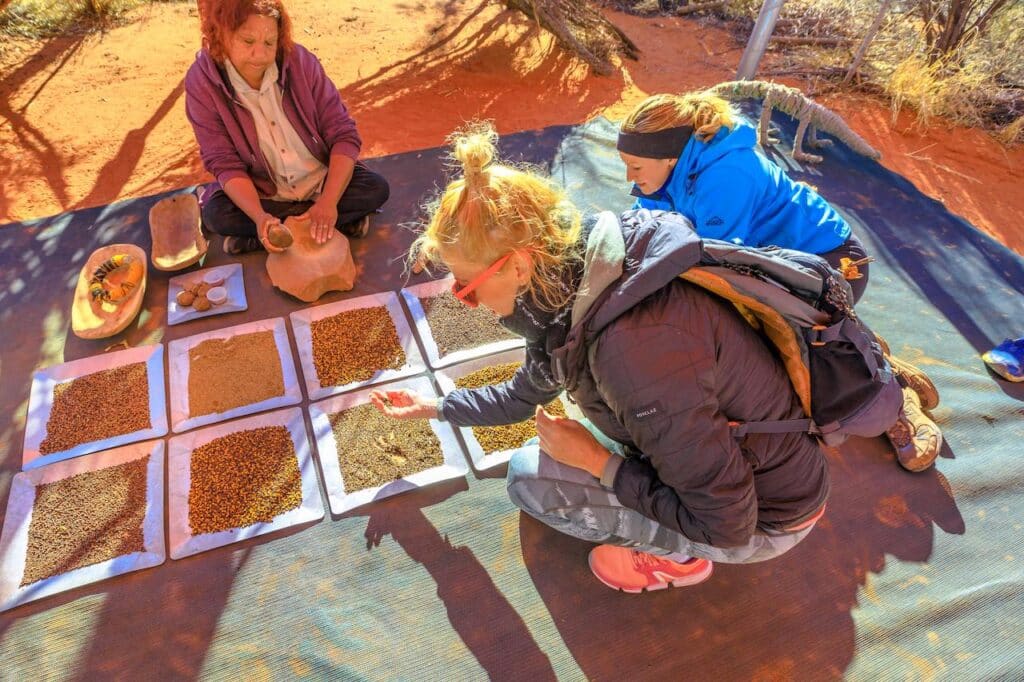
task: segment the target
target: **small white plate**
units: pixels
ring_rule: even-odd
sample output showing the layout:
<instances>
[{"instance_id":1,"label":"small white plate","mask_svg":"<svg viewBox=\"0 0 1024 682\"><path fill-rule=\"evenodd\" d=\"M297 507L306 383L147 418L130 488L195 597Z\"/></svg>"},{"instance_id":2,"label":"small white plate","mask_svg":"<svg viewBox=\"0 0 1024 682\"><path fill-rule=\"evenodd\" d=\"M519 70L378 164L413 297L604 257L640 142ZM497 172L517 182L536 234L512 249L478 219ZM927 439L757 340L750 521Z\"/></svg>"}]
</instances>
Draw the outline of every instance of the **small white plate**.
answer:
<instances>
[{"instance_id":1,"label":"small white plate","mask_svg":"<svg viewBox=\"0 0 1024 682\"><path fill-rule=\"evenodd\" d=\"M425 372L426 368L412 332L407 322L396 292L383 292L305 309L291 313L290 317L302 368L307 394L311 402L336 394ZM395 326L400 344L405 353L406 363L398 369L379 370L369 379L336 386L321 386L314 364L311 326L314 322L348 310L385 306Z\"/></svg>"},{"instance_id":2,"label":"small white plate","mask_svg":"<svg viewBox=\"0 0 1024 682\"><path fill-rule=\"evenodd\" d=\"M400 291L411 315L427 356L427 361L431 368L445 367L477 357L525 346L521 337L491 342L476 347L459 350L442 356L429 326L425 312L419 299L433 297L450 290L455 278L450 276L443 279L426 282L410 286Z\"/></svg>"},{"instance_id":3,"label":"small white plate","mask_svg":"<svg viewBox=\"0 0 1024 682\"><path fill-rule=\"evenodd\" d=\"M171 278L168 282L167 326L191 320L223 313L246 310L247 306L242 266L239 262L199 270ZM185 288L201 282L206 274L216 274L224 277L223 287L227 290L227 300L219 305L213 305L209 310L199 311L190 306L180 306L176 299L177 294Z\"/></svg>"},{"instance_id":4,"label":"small white plate","mask_svg":"<svg viewBox=\"0 0 1024 682\"><path fill-rule=\"evenodd\" d=\"M284 318L274 318L242 324L199 334L170 342L168 355L172 431L178 433L201 426L261 411L297 404L302 398L288 338ZM260 331L272 331L282 372L284 394L255 403L241 406L222 412L190 417L188 388L190 368L189 350L199 344L209 339L224 339Z\"/></svg>"},{"instance_id":5,"label":"small white plate","mask_svg":"<svg viewBox=\"0 0 1024 682\"><path fill-rule=\"evenodd\" d=\"M291 408L258 415L214 426L171 438L169 442L168 461L168 482L169 552L172 559L178 559L211 549L293 526L322 519L324 515L323 503L306 433L305 423L301 409ZM191 485L191 457L193 450L218 438L234 433L268 426L285 426L290 433L297 457L301 477L302 501L298 507L283 513L266 523L260 522L247 527L194 535L189 525L189 493Z\"/></svg>"},{"instance_id":6,"label":"small white plate","mask_svg":"<svg viewBox=\"0 0 1024 682\"><path fill-rule=\"evenodd\" d=\"M525 358L525 350L519 349L479 358L435 372L435 377L445 396L457 389L455 381L467 375L490 366L516 362L522 363ZM467 448L474 467L477 471L488 470L505 464L519 448L486 453L476 438L471 427L458 427Z\"/></svg>"},{"instance_id":7,"label":"small white plate","mask_svg":"<svg viewBox=\"0 0 1024 682\"><path fill-rule=\"evenodd\" d=\"M22 468L26 470L85 454L142 440L160 437L167 433L167 422L164 381L163 344L155 344L93 356L45 368L36 372L33 377L26 421ZM54 387L67 381L100 371L132 364L145 361L149 388L150 428L77 445L67 450L43 455L38 450L47 434L46 428L52 412Z\"/></svg>"},{"instance_id":8,"label":"small white plate","mask_svg":"<svg viewBox=\"0 0 1024 682\"><path fill-rule=\"evenodd\" d=\"M309 406L314 435L332 513L338 514L377 500L446 480L464 477L468 470L465 457L452 428L448 423L433 419L429 420L431 428L440 441L444 463L376 487L346 493L338 455L340 448L343 452L346 445L337 443L328 416L369 402L369 395L376 387L334 397ZM437 396L431 383L425 376L392 383L383 388L389 390L408 388L421 394Z\"/></svg>"},{"instance_id":9,"label":"small white plate","mask_svg":"<svg viewBox=\"0 0 1024 682\"><path fill-rule=\"evenodd\" d=\"M155 440L55 463L15 475L12 482L0 544L0 612L22 604L122 574L159 565L165 561L163 514L164 494L164 442ZM93 472L139 459L149 455L147 468L146 510L143 522L143 537L144 551L132 553L49 577L22 587L28 544L28 537L38 486L87 472Z\"/></svg>"}]
</instances>

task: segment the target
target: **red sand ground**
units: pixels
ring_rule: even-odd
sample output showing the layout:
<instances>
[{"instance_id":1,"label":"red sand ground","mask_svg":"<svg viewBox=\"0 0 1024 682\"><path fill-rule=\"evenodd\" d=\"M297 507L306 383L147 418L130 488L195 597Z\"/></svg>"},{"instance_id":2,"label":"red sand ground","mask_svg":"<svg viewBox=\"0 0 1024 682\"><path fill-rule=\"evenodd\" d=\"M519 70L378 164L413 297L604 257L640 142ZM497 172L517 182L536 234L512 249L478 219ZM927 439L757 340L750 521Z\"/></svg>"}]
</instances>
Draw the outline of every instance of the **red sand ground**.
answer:
<instances>
[{"instance_id":1,"label":"red sand ground","mask_svg":"<svg viewBox=\"0 0 1024 682\"><path fill-rule=\"evenodd\" d=\"M590 76L582 63L553 46L550 39L519 14L505 11L493 0L355 0L341 4L292 0L287 3L296 27L296 39L319 55L360 125L366 157L437 146L459 123L475 117L492 118L501 133L581 122L599 114L620 119L629 107L650 93L691 89L731 78L743 48L726 33L691 19L634 17L609 11L609 16L645 50L639 62L626 61L613 77ZM65 36L38 43L17 43L0 61L0 224L159 192L207 180L184 111L183 76L200 44L195 5L158 3L141 8L130 25L87 36ZM888 108L857 95L822 98L883 154L883 163L1019 253L1024 253L1024 192L1020 191L1024 167L1024 149L1005 149L980 131L937 125L924 132L913 129L911 116L900 116L894 124Z\"/></svg>"}]
</instances>

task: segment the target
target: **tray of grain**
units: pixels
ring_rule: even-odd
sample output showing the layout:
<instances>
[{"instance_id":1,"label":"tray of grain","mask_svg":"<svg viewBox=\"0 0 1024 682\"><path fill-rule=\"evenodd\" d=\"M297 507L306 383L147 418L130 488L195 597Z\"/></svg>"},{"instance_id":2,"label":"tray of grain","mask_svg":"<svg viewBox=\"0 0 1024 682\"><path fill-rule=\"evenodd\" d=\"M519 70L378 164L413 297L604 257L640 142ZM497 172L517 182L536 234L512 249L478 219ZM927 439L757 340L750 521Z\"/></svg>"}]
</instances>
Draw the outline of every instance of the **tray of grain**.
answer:
<instances>
[{"instance_id":1,"label":"tray of grain","mask_svg":"<svg viewBox=\"0 0 1024 682\"><path fill-rule=\"evenodd\" d=\"M172 430L176 433L256 412L297 404L302 398L283 318L274 318L221 329L170 342L168 354Z\"/></svg>"},{"instance_id":2,"label":"tray of grain","mask_svg":"<svg viewBox=\"0 0 1024 682\"><path fill-rule=\"evenodd\" d=\"M507 463L513 453L525 443L537 435L534 418L532 417L524 421L511 425L459 427L474 467L478 470L487 470ZM445 396L458 388L473 388L500 383L511 378L515 371L523 362L525 355L523 349L518 349L479 358L437 371L435 376ZM566 409L560 397L545 407L551 413L565 417Z\"/></svg>"},{"instance_id":3,"label":"tray of grain","mask_svg":"<svg viewBox=\"0 0 1024 682\"><path fill-rule=\"evenodd\" d=\"M496 315L485 307L471 308L461 303L451 292L453 276L407 287L400 292L414 322L418 334L423 344L428 364L433 368L445 367L474 358L523 346L524 340L501 326Z\"/></svg>"},{"instance_id":4,"label":"tray of grain","mask_svg":"<svg viewBox=\"0 0 1024 682\"><path fill-rule=\"evenodd\" d=\"M396 293L384 292L297 311L290 315L308 396L312 402L332 395L417 374L427 370Z\"/></svg>"},{"instance_id":5,"label":"tray of grain","mask_svg":"<svg viewBox=\"0 0 1024 682\"><path fill-rule=\"evenodd\" d=\"M450 424L436 420L398 420L385 416L369 403L369 394L375 389L365 389L331 398L309 406L318 453L332 512L338 514L374 501L441 481L464 477L468 469L463 451ZM417 377L388 384L384 389L408 388L425 395L438 395L427 377Z\"/></svg>"},{"instance_id":6,"label":"tray of grain","mask_svg":"<svg viewBox=\"0 0 1024 682\"><path fill-rule=\"evenodd\" d=\"M169 554L176 559L274 531L323 519L324 509L301 408L289 408L216 425L170 439L168 454L168 502Z\"/></svg>"},{"instance_id":7,"label":"tray of grain","mask_svg":"<svg viewBox=\"0 0 1024 682\"><path fill-rule=\"evenodd\" d=\"M13 476L0 544L0 611L114 576L162 564L165 560L163 514L164 492L164 442L157 440L133 444L44 466Z\"/></svg>"},{"instance_id":8,"label":"tray of grain","mask_svg":"<svg viewBox=\"0 0 1024 682\"><path fill-rule=\"evenodd\" d=\"M42 369L34 374L30 394L23 451L23 469L34 468L73 457L138 441L160 437L167 433L167 425L162 344L154 344L81 359Z\"/></svg>"}]
</instances>

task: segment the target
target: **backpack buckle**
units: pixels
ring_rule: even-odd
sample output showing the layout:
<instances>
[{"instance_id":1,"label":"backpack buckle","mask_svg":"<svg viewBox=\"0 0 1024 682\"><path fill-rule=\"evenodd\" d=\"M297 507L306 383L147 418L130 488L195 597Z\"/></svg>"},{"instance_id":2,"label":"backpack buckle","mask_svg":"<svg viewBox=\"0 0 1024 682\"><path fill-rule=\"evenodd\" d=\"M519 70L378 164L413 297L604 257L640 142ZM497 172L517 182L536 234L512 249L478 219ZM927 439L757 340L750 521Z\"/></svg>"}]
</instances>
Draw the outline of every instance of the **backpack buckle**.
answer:
<instances>
[{"instance_id":1,"label":"backpack buckle","mask_svg":"<svg viewBox=\"0 0 1024 682\"><path fill-rule=\"evenodd\" d=\"M825 341L821 340L821 333L829 328L824 325L814 325L811 327L811 331L815 332L815 336L814 340L809 341L810 345L818 347L826 345Z\"/></svg>"}]
</instances>

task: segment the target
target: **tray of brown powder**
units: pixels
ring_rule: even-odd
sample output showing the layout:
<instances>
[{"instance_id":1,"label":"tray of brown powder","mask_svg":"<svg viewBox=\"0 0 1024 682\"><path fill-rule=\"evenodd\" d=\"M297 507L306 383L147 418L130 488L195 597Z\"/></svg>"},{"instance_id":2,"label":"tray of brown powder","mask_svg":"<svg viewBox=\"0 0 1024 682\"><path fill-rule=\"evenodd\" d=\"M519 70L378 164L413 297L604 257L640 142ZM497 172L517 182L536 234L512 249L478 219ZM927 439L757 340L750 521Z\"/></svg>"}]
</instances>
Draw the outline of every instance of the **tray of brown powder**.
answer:
<instances>
[{"instance_id":1,"label":"tray of brown powder","mask_svg":"<svg viewBox=\"0 0 1024 682\"><path fill-rule=\"evenodd\" d=\"M524 346L523 339L502 327L494 313L485 307L471 308L461 303L450 291L454 278L450 276L443 279L426 282L405 288L401 292L423 345L428 364L433 368L445 367L474 358Z\"/></svg>"},{"instance_id":2,"label":"tray of brown powder","mask_svg":"<svg viewBox=\"0 0 1024 682\"><path fill-rule=\"evenodd\" d=\"M436 420L398 420L385 416L369 403L371 388L331 398L309 406L318 453L332 512L336 514L409 490L445 480L464 477L469 468L450 424ZM381 388L389 390L408 388L425 395L438 395L426 376L396 382Z\"/></svg>"},{"instance_id":3,"label":"tray of brown powder","mask_svg":"<svg viewBox=\"0 0 1024 682\"><path fill-rule=\"evenodd\" d=\"M81 359L42 369L34 374L30 395L23 452L23 469L28 469L92 452L165 435L167 428L162 344L154 344Z\"/></svg>"},{"instance_id":4,"label":"tray of brown powder","mask_svg":"<svg viewBox=\"0 0 1024 682\"><path fill-rule=\"evenodd\" d=\"M118 575L162 564L165 559L163 516L164 443L157 439L55 463L14 475L0 541L0 611Z\"/></svg>"},{"instance_id":5,"label":"tray of brown powder","mask_svg":"<svg viewBox=\"0 0 1024 682\"><path fill-rule=\"evenodd\" d=\"M394 380L423 372L426 368L396 293L384 292L297 311L290 315L308 395L311 401L370 385Z\"/></svg>"},{"instance_id":6,"label":"tray of brown powder","mask_svg":"<svg viewBox=\"0 0 1024 682\"><path fill-rule=\"evenodd\" d=\"M302 411L298 408L290 408L217 425L172 438L169 442L168 463L169 554L175 559L293 526L323 519L324 512L318 481L309 446Z\"/></svg>"},{"instance_id":7,"label":"tray of brown powder","mask_svg":"<svg viewBox=\"0 0 1024 682\"><path fill-rule=\"evenodd\" d=\"M514 424L494 426L459 427L474 467L478 470L490 469L507 463L513 453L527 441L537 436L534 418ZM435 375L444 395L461 388L473 388L501 383L511 378L524 359L524 351L514 350L480 358L438 371ZM546 406L547 412L566 417L565 405L560 397Z\"/></svg>"},{"instance_id":8,"label":"tray of brown powder","mask_svg":"<svg viewBox=\"0 0 1024 682\"><path fill-rule=\"evenodd\" d=\"M170 400L172 429L177 433L201 426L257 412L299 403L302 398L283 318L274 318L221 329L173 341L169 345Z\"/></svg>"}]
</instances>

